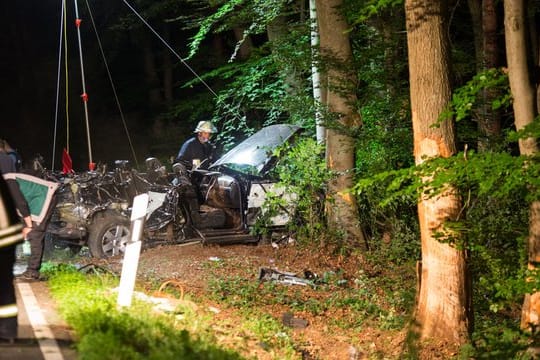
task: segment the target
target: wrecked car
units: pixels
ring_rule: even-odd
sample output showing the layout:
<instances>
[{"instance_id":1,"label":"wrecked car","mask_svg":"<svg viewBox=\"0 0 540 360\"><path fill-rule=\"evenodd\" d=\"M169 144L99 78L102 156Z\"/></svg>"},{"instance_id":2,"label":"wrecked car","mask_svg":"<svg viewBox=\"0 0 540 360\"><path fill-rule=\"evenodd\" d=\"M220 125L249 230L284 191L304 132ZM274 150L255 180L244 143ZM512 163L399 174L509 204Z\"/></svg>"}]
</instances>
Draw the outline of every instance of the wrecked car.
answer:
<instances>
[{"instance_id":1,"label":"wrecked car","mask_svg":"<svg viewBox=\"0 0 540 360\"><path fill-rule=\"evenodd\" d=\"M233 148L206 169L199 168L188 170L180 163L174 164L171 174L154 158L147 158L145 174L132 169L127 161L116 161L114 171L106 173L92 172L64 179L58 193L58 200L48 231L56 239L75 247L87 245L92 256L100 258L114 256L124 252L126 243L130 240L130 215L133 199L137 194L148 193L149 199L144 228L143 247L164 243L173 244L199 240L204 243L228 244L233 243L258 243L262 236L254 231L254 227L265 212L263 205L269 193L283 197L291 205L283 208L280 213L272 215L265 223L268 232L283 230L290 219L294 197L283 191L271 174L277 160L273 149L293 140L301 130L300 126L285 124L267 126Z\"/></svg>"}]
</instances>

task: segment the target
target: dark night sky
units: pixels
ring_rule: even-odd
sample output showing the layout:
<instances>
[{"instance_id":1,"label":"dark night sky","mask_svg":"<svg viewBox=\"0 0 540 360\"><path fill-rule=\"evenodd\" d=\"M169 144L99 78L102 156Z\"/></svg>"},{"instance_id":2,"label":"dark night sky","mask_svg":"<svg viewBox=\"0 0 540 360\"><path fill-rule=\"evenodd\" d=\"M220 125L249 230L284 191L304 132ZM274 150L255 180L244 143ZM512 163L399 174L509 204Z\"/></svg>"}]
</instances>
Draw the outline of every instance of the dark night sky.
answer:
<instances>
[{"instance_id":1,"label":"dark night sky","mask_svg":"<svg viewBox=\"0 0 540 360\"><path fill-rule=\"evenodd\" d=\"M29 161L37 154L44 155L46 168L51 168L55 148L54 169L61 169L61 151L67 145L68 123L66 119L65 72L62 62L60 97L57 122L55 122L57 87L61 0L22 1L0 0L0 61L0 99L2 106L2 129L0 135L22 154L24 160ZM89 18L84 19L85 1L79 1L79 13L84 20L81 29L83 57L88 101L91 147L94 162L106 162L110 164L115 159L132 159L129 143L100 54L96 37ZM143 105L144 90L136 91L136 86L144 81L144 75L136 67L143 61L139 49L135 49L126 36L126 41L120 40L123 47L113 49L113 58L107 60L114 79L123 79L115 83L132 141L136 147L138 157L147 150L144 109L138 109ZM80 96L82 92L77 35L75 27L73 2L67 1L67 17L69 77L69 144L75 170L86 170L89 158L84 109ZM115 11L130 11L119 1L114 3L109 0L89 1L103 9L91 10L98 26L100 19L108 16ZM129 99L125 98L126 88L130 93ZM103 44L105 39L100 35Z\"/></svg>"},{"instance_id":2,"label":"dark night sky","mask_svg":"<svg viewBox=\"0 0 540 360\"><path fill-rule=\"evenodd\" d=\"M55 1L26 2L1 0L0 40L1 54L0 79L1 78L2 129L0 136L6 139L26 157L32 156L36 153L48 154L52 152L49 148L53 134L55 97L55 52L57 52L59 18L54 9Z\"/></svg>"}]
</instances>

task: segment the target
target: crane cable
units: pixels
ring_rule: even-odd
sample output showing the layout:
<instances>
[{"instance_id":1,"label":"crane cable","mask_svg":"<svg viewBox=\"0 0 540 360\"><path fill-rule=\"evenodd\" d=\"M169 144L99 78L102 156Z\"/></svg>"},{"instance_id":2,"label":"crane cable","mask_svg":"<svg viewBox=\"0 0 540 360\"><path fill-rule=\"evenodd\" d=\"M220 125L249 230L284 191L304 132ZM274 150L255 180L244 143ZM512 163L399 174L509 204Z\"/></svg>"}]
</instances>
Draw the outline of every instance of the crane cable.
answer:
<instances>
[{"instance_id":1,"label":"crane cable","mask_svg":"<svg viewBox=\"0 0 540 360\"><path fill-rule=\"evenodd\" d=\"M66 150L69 155L70 143L70 129L69 106L69 88L68 83L69 83L68 60L68 56L67 25L67 8L65 0L63 0L63 4L64 2L62 17L63 15L63 27L64 49L64 54L65 76L65 99L66 99L65 103L66 123Z\"/></svg>"},{"instance_id":2,"label":"crane cable","mask_svg":"<svg viewBox=\"0 0 540 360\"><path fill-rule=\"evenodd\" d=\"M149 23L129 4L127 0L122 0L126 5L150 30L174 55L208 90L216 99L218 104L223 105L233 116L237 117L240 121L244 121L245 116L242 116L239 111L223 101L218 95L202 77L180 56L167 42L157 31L153 29Z\"/></svg>"},{"instance_id":3,"label":"crane cable","mask_svg":"<svg viewBox=\"0 0 540 360\"><path fill-rule=\"evenodd\" d=\"M56 142L57 131L58 125L59 101L60 80L61 76L61 69L62 43L62 37L65 29L64 25L65 5L65 0L62 0L61 7L61 11L59 37L58 61L57 72L56 96L55 111L54 121L53 144L52 155L51 164L52 164L51 168L54 172L55 166Z\"/></svg>"},{"instance_id":4,"label":"crane cable","mask_svg":"<svg viewBox=\"0 0 540 360\"><path fill-rule=\"evenodd\" d=\"M85 0L88 10L90 18L96 37L100 51L104 64L111 86L114 96L119 112L128 140L131 152L135 162L138 169L139 165L137 158L132 141L127 125L122 108L120 103L112 77L105 55L99 35L97 29L91 9L88 0Z\"/></svg>"},{"instance_id":5,"label":"crane cable","mask_svg":"<svg viewBox=\"0 0 540 360\"><path fill-rule=\"evenodd\" d=\"M75 24L77 31L78 42L79 48L79 53L81 73L82 88L83 92L81 95L81 98L83 102L85 115L86 130L88 150L89 162L89 170L95 170L95 163L93 162L91 141L90 134L90 129L88 113L88 95L86 91L86 85L85 78L83 57L82 50L82 43L81 39L80 26L82 21L79 17L78 7L77 4L77 0L74 0L75 13L76 17Z\"/></svg>"},{"instance_id":6,"label":"crane cable","mask_svg":"<svg viewBox=\"0 0 540 360\"><path fill-rule=\"evenodd\" d=\"M126 1L128 0L122 0L131 10L150 30L153 34L157 36L160 41L176 56L182 63L201 83L217 98L219 97L212 88L207 84L183 58L164 40L162 36L160 36L140 14Z\"/></svg>"},{"instance_id":7,"label":"crane cable","mask_svg":"<svg viewBox=\"0 0 540 360\"><path fill-rule=\"evenodd\" d=\"M81 73L83 92L81 96L84 104L89 158L89 166L90 170L94 170L95 166L93 162L88 115L88 106L87 108L88 95L86 92L86 88L82 50L82 44L80 32L80 25L82 21L79 17L77 4L77 0L74 0L76 16L76 25L78 38ZM219 99L218 95L208 84L159 34L126 0L122 0L126 5L150 30L181 62L208 90L213 96ZM93 28L95 32L106 69L120 114L128 139L133 156L138 167L137 159L117 94L102 46L88 1L86 0L86 4L88 8ZM61 25L64 30L64 38L66 85L66 118L68 119L67 134L67 148L69 154L69 126L68 103L68 75L66 23L66 7L65 0L62 0L62 8ZM59 60L57 86L57 101L55 119L55 139L56 137L56 132L58 113L58 97L60 73L60 60L62 49L62 45L60 45L59 54ZM56 140L53 145L53 170L54 168L55 144Z\"/></svg>"}]
</instances>

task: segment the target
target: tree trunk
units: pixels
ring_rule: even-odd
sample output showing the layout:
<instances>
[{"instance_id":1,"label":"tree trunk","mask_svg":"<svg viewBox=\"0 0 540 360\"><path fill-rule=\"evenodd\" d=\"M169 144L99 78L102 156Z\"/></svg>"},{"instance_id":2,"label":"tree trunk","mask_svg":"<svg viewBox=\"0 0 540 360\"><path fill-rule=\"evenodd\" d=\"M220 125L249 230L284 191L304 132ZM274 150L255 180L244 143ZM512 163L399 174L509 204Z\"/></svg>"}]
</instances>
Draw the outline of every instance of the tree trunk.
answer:
<instances>
[{"instance_id":1,"label":"tree trunk","mask_svg":"<svg viewBox=\"0 0 540 360\"><path fill-rule=\"evenodd\" d=\"M144 68L145 74L145 80L148 87L148 99L151 106L155 108L159 107L163 104L162 89L156 65L155 55L151 45L152 43L146 34L137 33L139 34L141 41L141 45L143 49Z\"/></svg>"},{"instance_id":2,"label":"tree trunk","mask_svg":"<svg viewBox=\"0 0 540 360\"><path fill-rule=\"evenodd\" d=\"M162 53L163 69L163 93L165 102L167 106L172 106L174 98L173 91L173 85L174 81L173 76L173 63L171 59L170 51L167 49L163 49ZM167 42L170 43L170 28L168 24L164 24L164 36Z\"/></svg>"},{"instance_id":3,"label":"tree trunk","mask_svg":"<svg viewBox=\"0 0 540 360\"><path fill-rule=\"evenodd\" d=\"M498 54L497 29L498 22L494 0L469 0L468 4L471 15L473 25L476 65L477 72L479 72L499 66ZM495 149L501 138L501 112L492 108L492 101L499 96L498 92L492 89L483 89L480 97L482 97L477 109L477 113L474 117L478 125L479 137L477 143L479 151L487 151Z\"/></svg>"},{"instance_id":4,"label":"tree trunk","mask_svg":"<svg viewBox=\"0 0 540 360\"><path fill-rule=\"evenodd\" d=\"M317 63L318 54L317 50L319 46L319 32L317 24L317 17L316 0L309 0L310 24L310 42L312 51L311 62L312 88L315 107L315 114L316 136L317 142L324 144L326 130L322 121L322 115L320 109L320 105L322 101L322 98L320 82L320 74L319 67Z\"/></svg>"},{"instance_id":5,"label":"tree trunk","mask_svg":"<svg viewBox=\"0 0 540 360\"><path fill-rule=\"evenodd\" d=\"M237 42L237 46L234 53L233 58L239 58L240 60L244 60L248 58L251 54L253 47L252 41L250 36L246 36L244 29L238 27L234 27L233 30L234 35Z\"/></svg>"},{"instance_id":6,"label":"tree trunk","mask_svg":"<svg viewBox=\"0 0 540 360\"><path fill-rule=\"evenodd\" d=\"M478 143L478 147L479 151L493 150L500 143L501 135L501 111L492 109L492 102L500 95L498 91L493 89L485 89L482 91L483 99L479 109L478 126L480 137ZM498 24L497 17L495 0L482 0L482 46L481 71L499 66L498 56L497 25Z\"/></svg>"},{"instance_id":7,"label":"tree trunk","mask_svg":"<svg viewBox=\"0 0 540 360\"><path fill-rule=\"evenodd\" d=\"M418 212L420 226L422 258L416 317L417 330L421 339L431 338L453 344L460 345L468 341L472 317L466 252L436 238L434 232L442 232L448 237L457 238L460 234L452 233L444 228L445 221L458 218L461 202L456 190L449 186L446 191L436 197L419 199ZM438 127L433 127L450 100L451 94L449 75L449 43L446 37L446 3L440 1L418 0L406 0L406 17L409 60L411 105L414 136L414 152L416 165L422 163L426 157L449 157L456 153L454 128L452 119L445 119Z\"/></svg>"},{"instance_id":8,"label":"tree trunk","mask_svg":"<svg viewBox=\"0 0 540 360\"><path fill-rule=\"evenodd\" d=\"M279 52L280 43L289 31L288 23L284 16L278 16L266 26L268 39L271 44L273 52ZM294 67L291 66L281 70L286 87L287 92L292 96L294 96L302 92L303 83L296 72Z\"/></svg>"},{"instance_id":9,"label":"tree trunk","mask_svg":"<svg viewBox=\"0 0 540 360\"><path fill-rule=\"evenodd\" d=\"M527 61L529 57L526 40L525 9L523 0L504 0L505 24L505 37L509 79L512 96L515 122L515 128L519 130L532 123L537 114L536 101L536 91L530 79ZM528 255L528 268L534 270L540 258L540 202L536 201L530 205L529 220ZM521 325L524 330L540 325L540 292L525 295L522 311ZM525 155L532 155L538 152L537 140L533 138L519 139L520 154Z\"/></svg>"},{"instance_id":10,"label":"tree trunk","mask_svg":"<svg viewBox=\"0 0 540 360\"><path fill-rule=\"evenodd\" d=\"M537 69L540 69L540 16L536 16L532 15L534 16L531 22L531 44L534 61L534 63ZM536 106L537 112L540 112L540 76L537 76L536 82L535 87L536 85Z\"/></svg>"},{"instance_id":11,"label":"tree trunk","mask_svg":"<svg viewBox=\"0 0 540 360\"><path fill-rule=\"evenodd\" d=\"M527 51L524 0L504 0L505 23L505 36L507 60L510 86L513 99L513 106L516 130L520 130L532 123L536 114L536 101L534 88L530 79L530 75L528 69L528 60L530 57ZM519 139L520 154L529 155L536 153L538 150L536 138Z\"/></svg>"},{"instance_id":12,"label":"tree trunk","mask_svg":"<svg viewBox=\"0 0 540 360\"><path fill-rule=\"evenodd\" d=\"M483 42L482 19L482 0L468 0L468 7L471 17L472 27L474 39L474 43L476 66L476 70L477 72L481 71L484 67L482 63L483 55Z\"/></svg>"},{"instance_id":13,"label":"tree trunk","mask_svg":"<svg viewBox=\"0 0 540 360\"><path fill-rule=\"evenodd\" d=\"M339 12L342 0L317 0L316 5L318 12L318 22L320 38L320 47L323 57L332 59L334 65L330 65L325 75L326 105L331 112L337 115L337 125L343 129L349 129L361 126L361 119L354 107L356 96L355 92L356 76L354 72L348 72L352 67L347 65L352 58L352 52L347 33L349 26ZM328 129L326 134L327 138L326 159L328 169L337 173L337 177L329 183L327 212L330 229L343 233L345 242L353 246L365 246L365 240L358 222L358 210L355 197L348 191L353 185L353 176L355 144L354 139L346 131L335 129Z\"/></svg>"}]
</instances>

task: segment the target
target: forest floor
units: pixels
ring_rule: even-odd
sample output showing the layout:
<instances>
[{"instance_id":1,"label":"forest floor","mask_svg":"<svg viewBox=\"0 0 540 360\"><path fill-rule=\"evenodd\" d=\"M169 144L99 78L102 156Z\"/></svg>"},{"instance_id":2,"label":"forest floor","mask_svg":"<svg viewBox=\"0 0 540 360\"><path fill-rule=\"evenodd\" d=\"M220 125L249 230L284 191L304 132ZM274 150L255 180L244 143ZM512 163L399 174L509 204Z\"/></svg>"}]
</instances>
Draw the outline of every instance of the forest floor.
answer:
<instances>
[{"instance_id":1,"label":"forest floor","mask_svg":"<svg viewBox=\"0 0 540 360\"><path fill-rule=\"evenodd\" d=\"M330 308L319 311L298 311L290 307L290 301L263 301L256 305L258 314L267 315L284 325L291 337L299 359L349 360L360 359L405 359L407 326L400 326L384 329L376 315L370 317L369 321L359 321L357 326L342 326L344 322L349 324L354 311L342 305L332 310L331 306L335 301L336 289L331 287L315 287L293 284L285 284L273 280L260 282L260 269L271 269L294 274L302 280L309 273L317 275L339 273L344 285L353 287L360 273L370 276L388 276L373 268L358 256L339 256L310 251L293 245L282 246L262 245L234 245L220 246L194 243L189 244L155 247L141 252L138 269L138 287L146 288L147 293L155 293L158 286L172 280L176 284L181 284L181 297L196 303L196 309L210 309L221 346L234 349L246 357L264 360L279 359L274 351L268 351L268 346L254 336L250 336L240 325L246 321L246 308L242 309L242 301L231 287L229 297L237 297L235 302L227 298L227 289L223 299L215 299L215 283L224 286L240 282L247 288L261 288L270 281L281 289L271 288L280 297L302 293L302 298L314 304L330 304ZM432 345L414 357L422 359L448 359L457 355L444 344ZM116 273L121 274L122 257L98 260L83 256L82 261L110 269ZM414 284L414 270L393 275L403 287L403 281ZM287 320L291 315L296 322ZM248 309L254 303L246 303Z\"/></svg>"}]
</instances>

